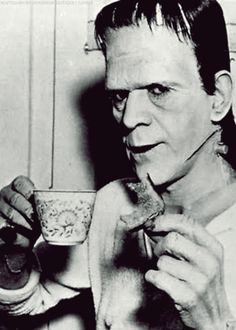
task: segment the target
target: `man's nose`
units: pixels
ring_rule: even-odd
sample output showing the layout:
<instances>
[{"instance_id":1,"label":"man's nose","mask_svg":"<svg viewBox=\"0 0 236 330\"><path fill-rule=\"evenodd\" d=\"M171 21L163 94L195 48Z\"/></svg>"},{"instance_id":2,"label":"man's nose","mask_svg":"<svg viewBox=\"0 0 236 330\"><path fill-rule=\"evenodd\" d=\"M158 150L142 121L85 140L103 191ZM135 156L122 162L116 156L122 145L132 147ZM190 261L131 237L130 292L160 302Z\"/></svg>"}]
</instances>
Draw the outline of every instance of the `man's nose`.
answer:
<instances>
[{"instance_id":1,"label":"man's nose","mask_svg":"<svg viewBox=\"0 0 236 330\"><path fill-rule=\"evenodd\" d=\"M146 125L146 126L150 125L151 121L151 111L149 102L146 91L144 90L135 90L131 92L130 91L128 98L126 102L126 106L123 114L122 121L124 126L129 129L133 129L137 126L142 125Z\"/></svg>"}]
</instances>

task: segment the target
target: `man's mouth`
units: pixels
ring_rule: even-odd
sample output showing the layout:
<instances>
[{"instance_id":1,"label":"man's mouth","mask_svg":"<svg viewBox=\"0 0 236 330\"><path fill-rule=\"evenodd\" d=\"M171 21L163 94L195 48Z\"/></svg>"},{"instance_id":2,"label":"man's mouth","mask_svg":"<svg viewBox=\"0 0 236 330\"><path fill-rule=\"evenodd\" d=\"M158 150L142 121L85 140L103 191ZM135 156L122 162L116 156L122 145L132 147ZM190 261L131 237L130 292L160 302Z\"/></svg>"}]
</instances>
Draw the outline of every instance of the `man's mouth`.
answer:
<instances>
[{"instance_id":1,"label":"man's mouth","mask_svg":"<svg viewBox=\"0 0 236 330\"><path fill-rule=\"evenodd\" d=\"M127 145L127 148L131 153L136 154L140 154L145 153L156 147L159 143L155 143L157 144L152 144L140 146L135 146Z\"/></svg>"}]
</instances>

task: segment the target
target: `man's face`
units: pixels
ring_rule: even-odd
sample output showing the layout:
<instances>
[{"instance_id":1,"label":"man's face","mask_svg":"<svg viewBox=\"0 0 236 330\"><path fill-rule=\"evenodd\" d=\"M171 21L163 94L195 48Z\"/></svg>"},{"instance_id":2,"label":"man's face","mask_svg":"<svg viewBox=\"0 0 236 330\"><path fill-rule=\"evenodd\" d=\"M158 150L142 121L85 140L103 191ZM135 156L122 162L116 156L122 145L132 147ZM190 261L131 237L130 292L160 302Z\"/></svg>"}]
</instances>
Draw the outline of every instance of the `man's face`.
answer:
<instances>
[{"instance_id":1,"label":"man's face","mask_svg":"<svg viewBox=\"0 0 236 330\"><path fill-rule=\"evenodd\" d=\"M107 46L106 63L106 86L113 103L113 113L116 120L122 125L124 134L123 138L128 156L139 178L146 177L148 173L156 185L164 184L187 174L194 163L193 159L186 161L200 145L213 131L213 125L210 119L210 112L212 105L212 98L203 89L198 71L197 62L191 45L184 42L180 42L175 34L164 27L156 27L151 31L144 21L139 27L126 27L116 30L108 30L106 37Z\"/></svg>"}]
</instances>

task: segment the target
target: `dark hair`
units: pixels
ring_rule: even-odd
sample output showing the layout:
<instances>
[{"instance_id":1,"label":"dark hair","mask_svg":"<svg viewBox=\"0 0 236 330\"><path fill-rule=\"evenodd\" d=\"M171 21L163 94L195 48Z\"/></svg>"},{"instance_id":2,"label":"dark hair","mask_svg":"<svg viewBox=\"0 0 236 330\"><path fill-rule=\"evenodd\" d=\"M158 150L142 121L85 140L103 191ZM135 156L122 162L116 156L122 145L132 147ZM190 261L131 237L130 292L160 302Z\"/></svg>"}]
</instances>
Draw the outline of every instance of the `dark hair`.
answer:
<instances>
[{"instance_id":1,"label":"dark hair","mask_svg":"<svg viewBox=\"0 0 236 330\"><path fill-rule=\"evenodd\" d=\"M158 6L162 17L163 25L174 32L181 41L190 41L193 47L199 68L198 69L202 81L203 87L208 94L212 95L215 90L215 73L221 70L226 70L230 72L230 62L228 42L226 26L222 9L217 0L119 0L103 8L97 17L95 24L96 39L105 56L106 54L106 32L108 28L116 30L123 27L132 25L139 26L141 21L146 20L150 28L158 24L156 15ZM230 150L227 156L229 161L236 167L236 158L233 153L234 145L231 148L233 142L232 133L236 132L232 107L226 116L222 121L221 125L223 129L222 136L223 142L230 146Z\"/></svg>"}]
</instances>

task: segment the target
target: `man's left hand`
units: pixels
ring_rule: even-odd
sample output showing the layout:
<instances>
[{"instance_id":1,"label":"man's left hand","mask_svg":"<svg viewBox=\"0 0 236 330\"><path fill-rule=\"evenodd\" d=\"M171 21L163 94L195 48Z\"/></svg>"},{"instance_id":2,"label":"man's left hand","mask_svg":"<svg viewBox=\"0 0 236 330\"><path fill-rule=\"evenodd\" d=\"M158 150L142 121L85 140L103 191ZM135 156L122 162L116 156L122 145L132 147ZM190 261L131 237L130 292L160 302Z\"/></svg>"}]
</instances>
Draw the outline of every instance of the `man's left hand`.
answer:
<instances>
[{"instance_id":1,"label":"man's left hand","mask_svg":"<svg viewBox=\"0 0 236 330\"><path fill-rule=\"evenodd\" d=\"M152 228L147 230L147 233L154 243L153 248L154 255L157 257L157 269L148 271L145 275L146 280L151 283L156 287L166 292L173 300L183 322L187 326L200 330L221 330L226 328L226 321L230 314L224 286L223 255L223 248L219 242L212 236L208 233L206 229L191 218L184 215L175 215L171 214L157 217Z\"/></svg>"}]
</instances>

